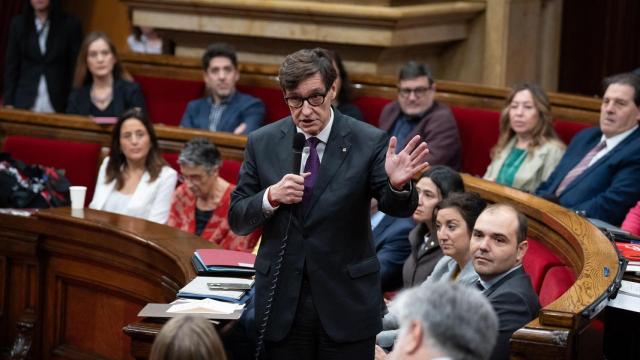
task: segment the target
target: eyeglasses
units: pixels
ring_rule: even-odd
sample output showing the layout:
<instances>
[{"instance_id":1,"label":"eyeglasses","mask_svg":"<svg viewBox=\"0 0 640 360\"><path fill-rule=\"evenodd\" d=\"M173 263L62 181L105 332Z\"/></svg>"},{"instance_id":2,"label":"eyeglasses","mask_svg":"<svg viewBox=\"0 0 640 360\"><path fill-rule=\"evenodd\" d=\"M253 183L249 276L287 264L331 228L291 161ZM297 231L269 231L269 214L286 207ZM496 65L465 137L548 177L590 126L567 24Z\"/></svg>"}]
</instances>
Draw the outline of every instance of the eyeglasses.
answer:
<instances>
[{"instance_id":1,"label":"eyeglasses","mask_svg":"<svg viewBox=\"0 0 640 360\"><path fill-rule=\"evenodd\" d=\"M324 103L327 93L323 94L314 94L310 96L306 97L293 96L284 98L287 105L293 108L301 108L306 100L310 105L315 107L320 105Z\"/></svg>"},{"instance_id":2,"label":"eyeglasses","mask_svg":"<svg viewBox=\"0 0 640 360\"><path fill-rule=\"evenodd\" d=\"M426 95L427 92L433 88L431 87L424 87L408 88L404 88L400 87L398 88L399 96L405 98L409 97L412 92L414 93L417 98L420 98Z\"/></svg>"}]
</instances>

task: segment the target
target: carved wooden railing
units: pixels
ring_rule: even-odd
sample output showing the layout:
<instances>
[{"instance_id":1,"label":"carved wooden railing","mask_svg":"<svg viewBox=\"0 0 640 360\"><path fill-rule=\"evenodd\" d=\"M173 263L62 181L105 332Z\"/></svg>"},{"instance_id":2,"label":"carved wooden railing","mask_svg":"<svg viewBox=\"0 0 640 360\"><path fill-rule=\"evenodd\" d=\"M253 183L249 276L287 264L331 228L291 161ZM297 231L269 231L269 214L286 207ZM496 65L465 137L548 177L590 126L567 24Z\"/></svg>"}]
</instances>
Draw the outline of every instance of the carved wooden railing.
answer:
<instances>
[{"instance_id":1,"label":"carved wooden railing","mask_svg":"<svg viewBox=\"0 0 640 360\"><path fill-rule=\"evenodd\" d=\"M611 242L592 224L572 211L529 194L510 188L467 175L463 175L466 190L476 192L489 202L505 202L513 205L529 218L529 236L539 240L560 258L577 274L576 282L558 299L541 310L538 317L514 334L512 338L512 357L536 359L543 358L565 359L578 358L602 358L602 333L594 333L591 328L591 321L607 303L606 298L615 280L619 267L617 255ZM598 340L600 345L598 353Z\"/></svg>"},{"instance_id":2,"label":"carved wooden railing","mask_svg":"<svg viewBox=\"0 0 640 360\"><path fill-rule=\"evenodd\" d=\"M27 217L0 213L0 259L4 266L0 267L0 287L2 291L0 314L1 342L6 345L15 339L12 356L22 358L31 352L31 358L115 359L130 358L130 340L121 332L124 326L134 321L139 310L149 302L167 303L174 300L177 290L195 276L190 260L195 249L211 247L212 244L190 234L162 225L134 218L87 209L74 214L68 207L39 211Z\"/></svg>"},{"instance_id":3,"label":"carved wooden railing","mask_svg":"<svg viewBox=\"0 0 640 360\"><path fill-rule=\"evenodd\" d=\"M102 144L107 149L110 145L112 125L98 125L89 118L82 116L58 114L39 114L23 110L0 108L0 148L5 137L11 135L19 135L86 142ZM238 135L182 128L156 124L155 129L161 150L172 152L177 152L181 150L184 143L196 136L205 137L218 146L223 158L230 159L242 160L246 137Z\"/></svg>"}]
</instances>

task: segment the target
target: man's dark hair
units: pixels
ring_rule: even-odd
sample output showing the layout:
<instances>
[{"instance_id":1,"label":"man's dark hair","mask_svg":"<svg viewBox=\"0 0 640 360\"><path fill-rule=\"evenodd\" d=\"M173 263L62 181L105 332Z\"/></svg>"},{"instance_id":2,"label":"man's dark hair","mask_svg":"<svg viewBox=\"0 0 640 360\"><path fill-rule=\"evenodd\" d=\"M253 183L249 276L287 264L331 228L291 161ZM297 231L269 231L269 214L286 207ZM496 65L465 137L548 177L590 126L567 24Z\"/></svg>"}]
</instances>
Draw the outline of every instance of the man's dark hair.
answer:
<instances>
[{"instance_id":1,"label":"man's dark hair","mask_svg":"<svg viewBox=\"0 0 640 360\"><path fill-rule=\"evenodd\" d=\"M492 211L496 209L503 208L508 209L513 212L516 216L518 223L516 232L516 236L517 244L522 243L527 237L528 224L528 220L526 216L520 212L513 206L509 204L503 203L496 203L490 205L486 207L484 211Z\"/></svg>"},{"instance_id":2,"label":"man's dark hair","mask_svg":"<svg viewBox=\"0 0 640 360\"><path fill-rule=\"evenodd\" d=\"M613 75L608 77L604 79L603 84L603 94L607 90L610 85L617 84L621 84L631 86L634 90L634 102L637 107L640 107L640 76L633 73L623 73L621 74Z\"/></svg>"},{"instance_id":3,"label":"man's dark hair","mask_svg":"<svg viewBox=\"0 0 640 360\"><path fill-rule=\"evenodd\" d=\"M278 74L280 85L283 91L293 91L303 81L319 72L319 74L325 86L325 91L328 91L334 82L337 76L335 68L333 67L331 55L325 49L319 48L313 49L303 49L291 54L286 57L281 66Z\"/></svg>"},{"instance_id":4,"label":"man's dark hair","mask_svg":"<svg viewBox=\"0 0 640 360\"><path fill-rule=\"evenodd\" d=\"M209 66L211 60L216 57L224 57L228 58L237 70L237 58L235 50L232 46L226 43L213 43L208 46L205 52L202 57L202 66L204 71L206 72Z\"/></svg>"},{"instance_id":5,"label":"man's dark hair","mask_svg":"<svg viewBox=\"0 0 640 360\"><path fill-rule=\"evenodd\" d=\"M433 85L434 81L432 72L428 65L414 61L409 61L402 66L399 72L399 81L414 79L418 77L425 76L427 77L429 82L429 86Z\"/></svg>"}]
</instances>

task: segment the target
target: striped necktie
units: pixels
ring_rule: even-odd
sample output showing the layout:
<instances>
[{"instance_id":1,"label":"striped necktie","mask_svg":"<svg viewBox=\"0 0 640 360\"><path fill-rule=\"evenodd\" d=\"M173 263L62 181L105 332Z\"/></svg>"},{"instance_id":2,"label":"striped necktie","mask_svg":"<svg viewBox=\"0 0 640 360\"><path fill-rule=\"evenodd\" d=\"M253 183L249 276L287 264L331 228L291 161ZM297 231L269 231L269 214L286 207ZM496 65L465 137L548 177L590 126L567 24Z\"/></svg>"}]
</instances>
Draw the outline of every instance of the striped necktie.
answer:
<instances>
[{"instance_id":1,"label":"striped necktie","mask_svg":"<svg viewBox=\"0 0 640 360\"><path fill-rule=\"evenodd\" d=\"M565 190L568 185L572 182L587 169L591 161L596 155L596 154L602 150L606 147L606 142L602 141L584 156L584 158L567 174L558 187L555 193L556 196L560 196L561 193Z\"/></svg>"}]
</instances>

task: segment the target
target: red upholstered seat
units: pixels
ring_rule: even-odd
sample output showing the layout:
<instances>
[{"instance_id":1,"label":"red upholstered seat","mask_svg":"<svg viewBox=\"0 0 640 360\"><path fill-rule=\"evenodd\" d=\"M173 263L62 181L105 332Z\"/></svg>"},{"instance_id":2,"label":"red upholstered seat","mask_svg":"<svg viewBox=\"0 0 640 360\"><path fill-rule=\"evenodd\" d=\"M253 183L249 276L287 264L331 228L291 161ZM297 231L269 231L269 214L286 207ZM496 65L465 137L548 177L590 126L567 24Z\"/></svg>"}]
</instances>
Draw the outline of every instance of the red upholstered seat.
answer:
<instances>
[{"instance_id":1,"label":"red upholstered seat","mask_svg":"<svg viewBox=\"0 0 640 360\"><path fill-rule=\"evenodd\" d=\"M13 135L7 137L5 140L3 151L11 154L13 158L18 159L28 164L36 164L54 167L65 171L65 175L73 185L87 186L87 193L85 199L86 205L91 201L97 179L100 153L101 149L101 144L84 143L72 141L48 139L24 136Z\"/></svg>"},{"instance_id":2,"label":"red upholstered seat","mask_svg":"<svg viewBox=\"0 0 640 360\"><path fill-rule=\"evenodd\" d=\"M162 155L163 157L172 168L178 172L180 171L180 168L177 162L179 155L178 153L163 153Z\"/></svg>"},{"instance_id":3,"label":"red upholstered seat","mask_svg":"<svg viewBox=\"0 0 640 360\"><path fill-rule=\"evenodd\" d=\"M568 120L561 119L557 119L554 123L554 127L557 133L560 138L565 144L569 144L571 140L576 133L586 128L591 127L587 124Z\"/></svg>"},{"instance_id":4,"label":"red upholstered seat","mask_svg":"<svg viewBox=\"0 0 640 360\"><path fill-rule=\"evenodd\" d=\"M543 307L554 301L568 289L575 281L575 275L571 269L567 266L551 251L546 246L534 239L528 238L528 249L523 260L523 265L525 270L531 278L534 289L539 296L539 301Z\"/></svg>"},{"instance_id":5,"label":"red upholstered seat","mask_svg":"<svg viewBox=\"0 0 640 360\"><path fill-rule=\"evenodd\" d=\"M547 272L543 281L539 294L539 302L543 307L554 301L563 294L566 290L572 286L576 279L575 275L569 266L555 266L550 268Z\"/></svg>"},{"instance_id":6,"label":"red upholstered seat","mask_svg":"<svg viewBox=\"0 0 640 360\"><path fill-rule=\"evenodd\" d=\"M266 117L264 123L265 125L276 121L290 115L290 111L283 98L283 94L281 90L277 88L273 88L257 86L237 85L238 90L258 98L262 100L266 108Z\"/></svg>"},{"instance_id":7,"label":"red upholstered seat","mask_svg":"<svg viewBox=\"0 0 640 360\"><path fill-rule=\"evenodd\" d=\"M382 111L385 106L393 100L391 100L386 98L370 96L357 96L353 101L354 105L356 105L361 111L366 122L376 127L380 126L379 125L379 118Z\"/></svg>"},{"instance_id":8,"label":"red upholstered seat","mask_svg":"<svg viewBox=\"0 0 640 360\"><path fill-rule=\"evenodd\" d=\"M461 171L472 175L483 176L490 162L490 150L497 142L499 131L499 122L500 112L477 108L468 108L452 106L451 109L457 122L459 132L462 145L462 166Z\"/></svg>"},{"instance_id":9,"label":"red upholstered seat","mask_svg":"<svg viewBox=\"0 0 640 360\"><path fill-rule=\"evenodd\" d=\"M204 92L204 81L197 81L137 75L133 77L141 86L150 120L154 123L162 123L167 125L178 126L189 101L202 97Z\"/></svg>"},{"instance_id":10,"label":"red upholstered seat","mask_svg":"<svg viewBox=\"0 0 640 360\"><path fill-rule=\"evenodd\" d=\"M222 161L219 173L222 178L231 183L236 184L238 180L241 163L240 161L231 159L226 159ZM163 153L163 156L169 165L177 171L180 172L180 168L177 162L179 155L178 153Z\"/></svg>"},{"instance_id":11,"label":"red upholstered seat","mask_svg":"<svg viewBox=\"0 0 640 360\"><path fill-rule=\"evenodd\" d=\"M224 179L230 182L230 183L237 184L239 178L239 174L240 168L242 163L240 161L231 159L226 159L222 161L220 169L220 176Z\"/></svg>"}]
</instances>

